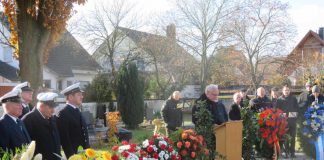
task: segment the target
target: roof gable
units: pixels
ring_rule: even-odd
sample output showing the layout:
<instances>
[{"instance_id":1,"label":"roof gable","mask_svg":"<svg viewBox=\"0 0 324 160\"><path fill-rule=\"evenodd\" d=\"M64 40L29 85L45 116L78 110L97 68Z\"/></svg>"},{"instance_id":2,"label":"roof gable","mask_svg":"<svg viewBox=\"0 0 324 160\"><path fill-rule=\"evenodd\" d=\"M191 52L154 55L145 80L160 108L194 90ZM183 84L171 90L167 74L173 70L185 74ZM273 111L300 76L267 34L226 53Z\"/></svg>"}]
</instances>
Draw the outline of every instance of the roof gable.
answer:
<instances>
[{"instance_id":1,"label":"roof gable","mask_svg":"<svg viewBox=\"0 0 324 160\"><path fill-rule=\"evenodd\" d=\"M73 72L72 71L73 69L97 71L101 68L99 65L88 53L74 37L67 31L66 31L62 36L56 46L51 49L49 55L47 64L47 67L55 72L60 76L67 77L73 76Z\"/></svg>"},{"instance_id":2,"label":"roof gable","mask_svg":"<svg viewBox=\"0 0 324 160\"><path fill-rule=\"evenodd\" d=\"M0 75L5 78L12 81L17 81L19 80L18 75L19 70L15 68L4 62L0 61Z\"/></svg>"}]
</instances>

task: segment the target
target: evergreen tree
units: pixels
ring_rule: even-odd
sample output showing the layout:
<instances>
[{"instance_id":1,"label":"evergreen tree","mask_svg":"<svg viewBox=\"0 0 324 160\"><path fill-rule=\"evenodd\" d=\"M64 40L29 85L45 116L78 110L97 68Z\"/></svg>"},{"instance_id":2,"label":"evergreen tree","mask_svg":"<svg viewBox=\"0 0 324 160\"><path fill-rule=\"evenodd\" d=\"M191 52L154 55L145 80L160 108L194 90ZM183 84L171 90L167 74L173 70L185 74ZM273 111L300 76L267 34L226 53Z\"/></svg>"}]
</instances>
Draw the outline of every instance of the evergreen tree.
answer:
<instances>
[{"instance_id":1,"label":"evergreen tree","mask_svg":"<svg viewBox=\"0 0 324 160\"><path fill-rule=\"evenodd\" d=\"M132 129L138 127L138 123L139 124L143 122L144 106L144 86L138 75L138 71L136 65L133 63L131 63L127 65L123 65L120 69L118 77L118 85L117 89L118 95L117 102L118 100L118 110L120 111L122 118L123 122L125 123L127 127Z\"/></svg>"}]
</instances>

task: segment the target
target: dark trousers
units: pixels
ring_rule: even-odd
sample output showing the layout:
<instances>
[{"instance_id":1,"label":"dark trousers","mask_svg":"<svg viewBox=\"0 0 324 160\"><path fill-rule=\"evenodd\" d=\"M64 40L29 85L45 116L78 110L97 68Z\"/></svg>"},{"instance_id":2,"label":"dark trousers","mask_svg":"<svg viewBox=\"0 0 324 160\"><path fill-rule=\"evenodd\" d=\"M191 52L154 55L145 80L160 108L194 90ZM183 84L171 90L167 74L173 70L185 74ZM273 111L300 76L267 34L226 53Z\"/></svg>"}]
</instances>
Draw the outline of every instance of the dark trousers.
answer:
<instances>
[{"instance_id":1,"label":"dark trousers","mask_svg":"<svg viewBox=\"0 0 324 160\"><path fill-rule=\"evenodd\" d=\"M295 147L296 131L296 125L297 127L296 120L298 119L294 118L288 118L288 126L289 130L288 130L287 134L289 134L291 138L289 139L291 140L287 141L286 145L288 148L291 155L294 155L295 153Z\"/></svg>"}]
</instances>

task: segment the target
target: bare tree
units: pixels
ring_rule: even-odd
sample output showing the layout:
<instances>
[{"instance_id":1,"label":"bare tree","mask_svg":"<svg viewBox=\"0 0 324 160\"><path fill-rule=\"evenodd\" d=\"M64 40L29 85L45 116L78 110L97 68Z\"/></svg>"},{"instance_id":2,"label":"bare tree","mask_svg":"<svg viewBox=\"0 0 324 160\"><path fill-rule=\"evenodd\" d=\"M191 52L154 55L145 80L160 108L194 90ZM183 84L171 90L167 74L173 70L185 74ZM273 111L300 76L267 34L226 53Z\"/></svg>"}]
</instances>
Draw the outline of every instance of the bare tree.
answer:
<instances>
[{"instance_id":1,"label":"bare tree","mask_svg":"<svg viewBox=\"0 0 324 160\"><path fill-rule=\"evenodd\" d=\"M176 5L180 13L173 14L177 16L177 24L180 28L179 41L192 53L199 56L201 61L200 72L200 79L201 87L204 88L209 77L208 72L209 64L208 57L216 53L217 49L223 43L227 36L224 30L225 25L229 17L234 10L233 4L231 0L193 0L189 1L185 0L177 0Z\"/></svg>"},{"instance_id":2,"label":"bare tree","mask_svg":"<svg viewBox=\"0 0 324 160\"><path fill-rule=\"evenodd\" d=\"M87 16L83 16L78 23L78 34L82 37L88 42L90 49L96 49L95 58L104 60L104 62L109 63L112 77L111 78L114 84L117 76L116 56L124 55L123 59L130 57L134 50L135 50L131 44L129 44L128 49L123 53L118 53L117 48L121 46L124 41L126 34L120 31L121 27L129 28L133 28L137 26L139 21L136 17L138 15L134 12L135 4L128 0L97 0L94 9L87 13Z\"/></svg>"},{"instance_id":3,"label":"bare tree","mask_svg":"<svg viewBox=\"0 0 324 160\"><path fill-rule=\"evenodd\" d=\"M274 62L269 60L269 58L285 54L287 53L287 45L292 39L296 29L289 19L289 14L287 13L288 5L287 3L283 3L275 0L247 0L240 4L239 3L240 8L236 15L233 16L232 23L228 29L232 34L234 39L237 43L237 47L245 54L249 68L250 80L254 88L257 88L264 79L265 72L269 69L270 64Z\"/></svg>"}]
</instances>

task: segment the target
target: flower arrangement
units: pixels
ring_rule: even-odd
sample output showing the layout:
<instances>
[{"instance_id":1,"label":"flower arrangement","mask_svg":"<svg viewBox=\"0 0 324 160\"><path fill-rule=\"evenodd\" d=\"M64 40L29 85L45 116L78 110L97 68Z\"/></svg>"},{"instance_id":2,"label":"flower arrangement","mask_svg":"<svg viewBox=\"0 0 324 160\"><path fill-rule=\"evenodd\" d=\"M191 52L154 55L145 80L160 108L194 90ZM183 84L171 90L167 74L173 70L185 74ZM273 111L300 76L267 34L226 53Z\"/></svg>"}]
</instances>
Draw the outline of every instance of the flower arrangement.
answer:
<instances>
[{"instance_id":1,"label":"flower arrangement","mask_svg":"<svg viewBox=\"0 0 324 160\"><path fill-rule=\"evenodd\" d=\"M260 147L261 146L267 147L265 148L259 149L264 156L268 157L272 155L272 159L276 159L278 154L280 153L280 148L279 141L283 138L287 131L287 126L288 122L287 121L288 117L284 114L282 110L278 109L270 108L265 110L260 113L257 113L257 118L259 130L259 136L261 139ZM268 153L271 147L273 152ZM263 143L264 141L268 143Z\"/></svg>"},{"instance_id":2,"label":"flower arrangement","mask_svg":"<svg viewBox=\"0 0 324 160\"><path fill-rule=\"evenodd\" d=\"M303 135L307 137L307 138L314 139L314 140L320 135L324 133L324 104L313 104L315 105L310 106L304 114L305 121L303 123Z\"/></svg>"},{"instance_id":3,"label":"flower arrangement","mask_svg":"<svg viewBox=\"0 0 324 160\"><path fill-rule=\"evenodd\" d=\"M112 155L111 159L114 160L126 159L127 160L175 160L180 159L178 153L174 150L172 146L172 142L169 138L160 136L159 135L155 135L150 139L144 140L140 146L138 146L135 144L128 144L127 140L122 142L123 146L115 146L111 149L116 152Z\"/></svg>"},{"instance_id":4,"label":"flower arrangement","mask_svg":"<svg viewBox=\"0 0 324 160\"><path fill-rule=\"evenodd\" d=\"M109 125L110 127L107 134L108 134L107 136L109 140L109 146L113 146L117 144L118 142L118 138L117 140L116 134L118 131L117 124L119 121L120 120L120 116L119 112L110 112L106 115L108 127Z\"/></svg>"},{"instance_id":5,"label":"flower arrangement","mask_svg":"<svg viewBox=\"0 0 324 160\"><path fill-rule=\"evenodd\" d=\"M209 156L209 151L206 147L203 136L198 134L193 130L191 129L187 129L189 130L180 130L180 131L177 137L176 136L177 139L175 143L175 150L177 150L182 159L190 160L193 159L202 159Z\"/></svg>"}]
</instances>

